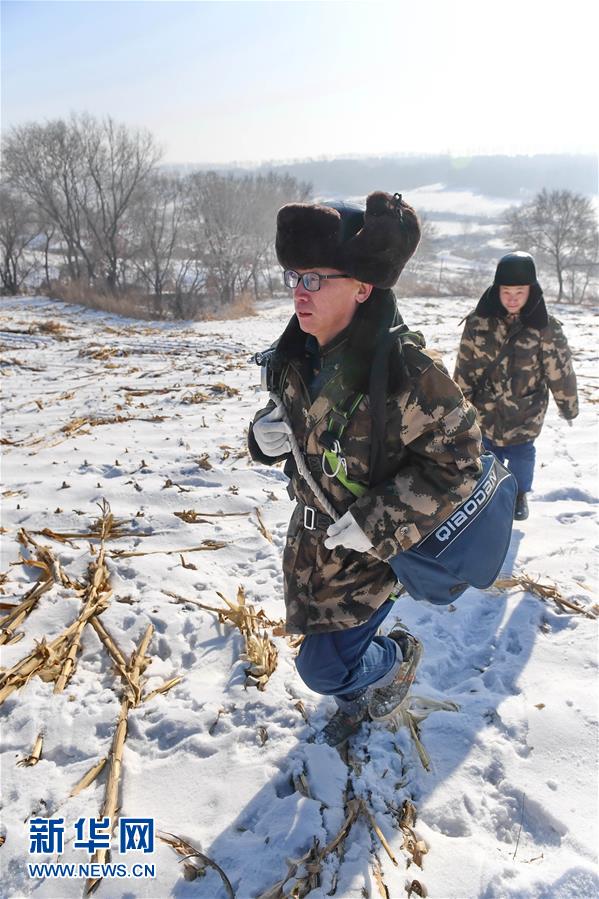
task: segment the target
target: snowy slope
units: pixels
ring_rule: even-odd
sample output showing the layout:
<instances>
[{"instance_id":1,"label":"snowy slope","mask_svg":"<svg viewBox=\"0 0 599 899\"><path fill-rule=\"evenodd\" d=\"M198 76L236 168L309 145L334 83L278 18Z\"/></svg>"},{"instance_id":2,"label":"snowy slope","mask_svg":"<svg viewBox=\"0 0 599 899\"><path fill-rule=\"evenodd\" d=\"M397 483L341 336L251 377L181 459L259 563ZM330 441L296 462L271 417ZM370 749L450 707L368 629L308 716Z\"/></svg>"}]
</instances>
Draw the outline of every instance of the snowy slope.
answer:
<instances>
[{"instance_id":1,"label":"snowy slope","mask_svg":"<svg viewBox=\"0 0 599 899\"><path fill-rule=\"evenodd\" d=\"M3 395L2 604L16 603L35 585L42 569L16 564L21 556L39 558L39 547L17 543L19 528L52 552L69 579L84 582L90 562L98 562L99 539L74 536L64 543L39 531L87 534L105 499L128 535L105 542L111 589L101 620L127 660L150 622L153 626L144 696L178 675L182 681L130 710L119 795L122 815L155 819L157 829L183 838L223 868L238 899L259 896L287 877L290 862L333 841L349 814L350 826L320 865L320 882L303 880L299 894L320 897L404 896L414 880L433 898L592 899L597 893L597 622L517 587L506 591L469 591L451 608L438 608L401 598L395 614L424 641L425 652L415 693L459 704L459 711L434 711L420 726L432 771L424 771L408 731L365 725L345 756L305 741L332 713L333 703L308 691L294 672L294 646L282 636L270 636L278 652L277 666L262 692L246 684L243 635L197 603L221 609L243 587L247 601L274 621L283 616L280 560L290 510L282 471L252 464L245 451L246 425L264 399L250 354L267 346L287 321L290 305L283 299L262 306L258 316L238 321L147 325L37 298L2 301ZM73 677L62 692L34 675L2 704L1 896L69 897L82 895L84 881L28 878L29 818L61 815L68 826L61 861L88 862L85 850L73 848L73 822L100 814L106 786L106 769L77 796L68 795L85 773L110 751L124 685L96 632L87 625ZM597 328L589 311L564 308L556 310L574 350L583 409L570 430L552 405L538 445L538 464L529 520L516 525L504 574L528 574L589 611L597 600L596 510L597 506ZM155 843L155 879L102 881L98 895L110 897L222 897L228 895L215 868L190 882L170 845ZM54 582L15 631L24 637L2 647L2 668L9 669L36 649L37 641L51 642L78 616L83 602L74 587ZM402 300L404 318L442 352L451 369L469 300ZM429 847L418 868L399 820L406 798L417 807L416 837ZM17 766L43 733L42 759L33 766ZM275 895L289 895L306 870L301 866ZM371 825L374 821L388 844L387 852Z\"/></svg>"}]
</instances>

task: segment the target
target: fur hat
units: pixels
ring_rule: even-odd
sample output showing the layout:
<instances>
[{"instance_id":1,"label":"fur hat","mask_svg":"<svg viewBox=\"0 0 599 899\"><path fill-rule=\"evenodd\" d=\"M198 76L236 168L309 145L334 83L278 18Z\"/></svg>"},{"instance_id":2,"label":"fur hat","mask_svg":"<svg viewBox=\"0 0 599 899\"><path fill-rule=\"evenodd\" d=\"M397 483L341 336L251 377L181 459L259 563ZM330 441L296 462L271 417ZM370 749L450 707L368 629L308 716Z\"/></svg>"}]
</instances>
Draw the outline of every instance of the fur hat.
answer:
<instances>
[{"instance_id":1,"label":"fur hat","mask_svg":"<svg viewBox=\"0 0 599 899\"><path fill-rule=\"evenodd\" d=\"M310 204L287 204L280 209L277 218L276 249L278 261L286 269L333 268L380 288L388 288L394 285L405 265L416 249L420 238L420 228L415 211L400 196L377 191L368 196L365 210L353 205L335 202L326 205Z\"/></svg>"},{"instance_id":2,"label":"fur hat","mask_svg":"<svg viewBox=\"0 0 599 899\"><path fill-rule=\"evenodd\" d=\"M538 284L535 265L533 257L529 254L521 251L517 251L503 256L498 262L493 283L498 286L510 286L529 285Z\"/></svg>"}]
</instances>

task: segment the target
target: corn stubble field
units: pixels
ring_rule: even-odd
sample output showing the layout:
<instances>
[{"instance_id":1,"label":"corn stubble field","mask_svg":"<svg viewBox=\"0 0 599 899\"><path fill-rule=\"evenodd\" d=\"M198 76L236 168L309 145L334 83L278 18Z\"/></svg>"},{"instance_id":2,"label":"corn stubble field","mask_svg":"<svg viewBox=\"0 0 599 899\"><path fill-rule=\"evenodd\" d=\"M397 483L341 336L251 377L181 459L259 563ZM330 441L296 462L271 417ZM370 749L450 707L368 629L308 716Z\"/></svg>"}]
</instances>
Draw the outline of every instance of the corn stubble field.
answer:
<instances>
[{"instance_id":1,"label":"corn stubble field","mask_svg":"<svg viewBox=\"0 0 599 899\"><path fill-rule=\"evenodd\" d=\"M540 641L580 639L571 684L562 686L569 721L561 707L552 710L582 758L591 751L594 717L582 700L593 667L594 569L589 550L596 500L578 468L592 456L593 436L581 425L568 446L555 416L547 430L557 471L539 478L537 522L516 532L506 570L490 592L470 591L457 608L431 609L405 598L396 612L425 642L425 661L409 707L388 728L367 725L342 753L306 741L333 711L332 702L310 693L294 673L293 659L302 639L284 635L280 559L290 507L281 470L252 465L245 446L247 423L264 399L250 355L277 336L289 311L273 303L256 317L237 322L148 325L37 298L7 302L1 316L4 468L0 613L3 812L0 859L8 895L56 896L56 883L27 880L27 822L30 818L134 815L155 817L157 878L122 890L116 881L60 882L60 895L197 896L215 897L395 896L536 895L534 886L570 876L579 889L592 885L592 850L579 833L573 841L545 782L557 747L544 761L532 757L530 717L552 706L557 694L540 687L556 655L541 649L530 685L523 675ZM460 332L450 329L434 304L413 303L411 319L445 354L453 352ZM582 352L595 324L581 311L566 331L576 325L584 415L594 415L593 360ZM492 846L472 877L457 872ZM558 845L562 858L539 867ZM98 849L93 860L106 862L110 850ZM82 861L67 843L63 858ZM519 892L505 892L506 877Z\"/></svg>"}]
</instances>

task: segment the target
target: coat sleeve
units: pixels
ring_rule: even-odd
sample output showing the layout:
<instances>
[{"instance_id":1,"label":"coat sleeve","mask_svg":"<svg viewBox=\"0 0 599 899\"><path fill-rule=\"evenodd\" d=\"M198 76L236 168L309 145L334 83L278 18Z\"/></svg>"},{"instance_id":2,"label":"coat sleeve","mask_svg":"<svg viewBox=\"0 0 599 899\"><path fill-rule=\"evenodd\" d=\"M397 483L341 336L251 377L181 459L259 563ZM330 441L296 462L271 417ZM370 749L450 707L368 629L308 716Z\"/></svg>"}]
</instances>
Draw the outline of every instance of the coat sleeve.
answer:
<instances>
[{"instance_id":1,"label":"coat sleeve","mask_svg":"<svg viewBox=\"0 0 599 899\"><path fill-rule=\"evenodd\" d=\"M557 319L551 318L544 331L542 341L542 354L544 374L559 410L561 416L567 420L573 419L578 415L579 409L576 377L572 363L572 355L567 340L560 324Z\"/></svg>"},{"instance_id":2,"label":"coat sleeve","mask_svg":"<svg viewBox=\"0 0 599 899\"><path fill-rule=\"evenodd\" d=\"M394 412L387 424L387 433L398 432L405 449L399 469L395 475L368 491L350 506L350 511L373 545L376 553L384 560L408 549L445 520L452 512L471 493L480 474L481 433L476 422L476 413L449 375L436 365L432 365L412 383L411 388L398 398Z\"/></svg>"},{"instance_id":3,"label":"coat sleeve","mask_svg":"<svg viewBox=\"0 0 599 899\"><path fill-rule=\"evenodd\" d=\"M467 319L462 335L457 356L454 374L454 379L460 388L465 398L471 400L474 388L484 368L478 356L471 330L469 321Z\"/></svg>"},{"instance_id":4,"label":"coat sleeve","mask_svg":"<svg viewBox=\"0 0 599 899\"><path fill-rule=\"evenodd\" d=\"M258 420L272 411L275 407L275 404L271 399L265 408L259 410L256 414L252 422L249 427L248 434L248 451L253 461L270 466L276 463L288 459L289 453L276 457L269 456L263 453L258 444L254 435L253 430L254 425Z\"/></svg>"}]
</instances>

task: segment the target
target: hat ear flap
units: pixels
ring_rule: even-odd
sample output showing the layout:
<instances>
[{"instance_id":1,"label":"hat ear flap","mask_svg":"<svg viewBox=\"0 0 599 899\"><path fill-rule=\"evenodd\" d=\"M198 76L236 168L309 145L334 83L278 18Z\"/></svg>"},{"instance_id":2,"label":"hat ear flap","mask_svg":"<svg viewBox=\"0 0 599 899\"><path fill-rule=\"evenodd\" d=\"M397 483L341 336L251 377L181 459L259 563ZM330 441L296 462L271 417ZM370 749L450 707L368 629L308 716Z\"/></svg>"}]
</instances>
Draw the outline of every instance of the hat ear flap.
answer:
<instances>
[{"instance_id":1,"label":"hat ear flap","mask_svg":"<svg viewBox=\"0 0 599 899\"><path fill-rule=\"evenodd\" d=\"M405 265L416 249L420 239L420 227L415 211L403 201L400 194L393 195L378 191L368 195L363 228L342 247L352 271L360 272L356 277L381 288L388 288L394 285Z\"/></svg>"}]
</instances>

